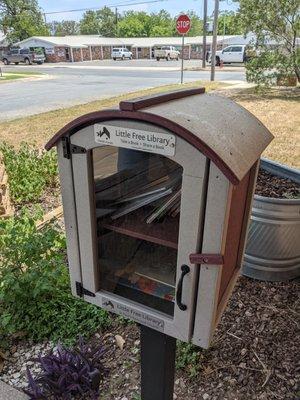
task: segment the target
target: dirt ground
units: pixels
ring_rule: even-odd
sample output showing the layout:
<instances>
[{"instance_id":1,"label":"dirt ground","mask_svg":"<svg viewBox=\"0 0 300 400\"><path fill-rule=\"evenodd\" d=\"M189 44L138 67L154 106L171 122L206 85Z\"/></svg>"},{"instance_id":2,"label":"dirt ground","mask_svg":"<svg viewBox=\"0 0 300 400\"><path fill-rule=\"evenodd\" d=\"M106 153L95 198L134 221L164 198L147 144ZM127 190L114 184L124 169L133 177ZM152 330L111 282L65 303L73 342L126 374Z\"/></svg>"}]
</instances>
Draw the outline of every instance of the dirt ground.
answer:
<instances>
[{"instance_id":1,"label":"dirt ground","mask_svg":"<svg viewBox=\"0 0 300 400\"><path fill-rule=\"evenodd\" d=\"M184 369L177 369L175 383L175 399L180 400L277 400L300 399L300 311L299 282L283 283L264 283L241 277L214 337L210 350L194 350L193 363L187 363ZM104 341L110 350L106 358L106 364L110 370L109 379L102 388L100 400L138 400L140 383L139 362L139 330L135 324L124 325L116 324L116 328L104 336ZM116 344L115 335L121 335L125 341L124 349L120 350ZM196 376L190 377L196 367L197 371ZM185 356L179 352L176 359Z\"/></svg>"}]
</instances>

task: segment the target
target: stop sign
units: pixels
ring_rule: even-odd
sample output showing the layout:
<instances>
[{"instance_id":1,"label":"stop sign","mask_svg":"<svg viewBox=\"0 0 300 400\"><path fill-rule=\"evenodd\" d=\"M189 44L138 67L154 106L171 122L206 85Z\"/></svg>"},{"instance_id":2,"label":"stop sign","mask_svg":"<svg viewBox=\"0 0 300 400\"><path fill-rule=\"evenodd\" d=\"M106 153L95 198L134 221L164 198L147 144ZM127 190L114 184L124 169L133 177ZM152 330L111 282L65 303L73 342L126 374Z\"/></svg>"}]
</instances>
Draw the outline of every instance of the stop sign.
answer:
<instances>
[{"instance_id":1,"label":"stop sign","mask_svg":"<svg viewBox=\"0 0 300 400\"><path fill-rule=\"evenodd\" d=\"M189 31L191 27L191 21L188 15L182 14L177 19L176 24L176 28L178 33L183 35L189 32Z\"/></svg>"}]
</instances>

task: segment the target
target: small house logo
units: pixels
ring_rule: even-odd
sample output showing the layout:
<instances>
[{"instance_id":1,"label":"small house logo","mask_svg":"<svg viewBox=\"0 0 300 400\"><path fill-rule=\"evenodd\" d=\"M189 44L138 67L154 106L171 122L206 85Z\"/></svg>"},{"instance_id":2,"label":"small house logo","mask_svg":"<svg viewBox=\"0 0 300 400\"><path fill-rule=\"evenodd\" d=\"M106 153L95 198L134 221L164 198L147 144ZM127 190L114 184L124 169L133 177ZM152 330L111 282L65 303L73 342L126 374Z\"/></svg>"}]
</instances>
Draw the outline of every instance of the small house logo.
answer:
<instances>
[{"instance_id":1,"label":"small house logo","mask_svg":"<svg viewBox=\"0 0 300 400\"><path fill-rule=\"evenodd\" d=\"M104 300L103 302L103 306L111 310L115 310L113 309L115 308L113 303L109 300Z\"/></svg>"},{"instance_id":2,"label":"small house logo","mask_svg":"<svg viewBox=\"0 0 300 400\"><path fill-rule=\"evenodd\" d=\"M101 128L97 133L97 137L100 138L105 135L106 136L106 140L109 140L110 138L110 133L106 127L103 127L102 131Z\"/></svg>"}]
</instances>

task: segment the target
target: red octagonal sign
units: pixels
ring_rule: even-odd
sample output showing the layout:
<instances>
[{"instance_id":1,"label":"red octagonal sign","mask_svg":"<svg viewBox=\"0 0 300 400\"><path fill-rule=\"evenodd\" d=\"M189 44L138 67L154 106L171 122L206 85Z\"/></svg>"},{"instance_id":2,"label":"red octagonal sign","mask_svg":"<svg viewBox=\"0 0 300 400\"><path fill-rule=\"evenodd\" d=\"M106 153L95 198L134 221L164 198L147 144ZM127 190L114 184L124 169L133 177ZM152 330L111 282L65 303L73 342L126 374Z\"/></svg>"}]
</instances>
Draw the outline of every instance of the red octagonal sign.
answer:
<instances>
[{"instance_id":1,"label":"red octagonal sign","mask_svg":"<svg viewBox=\"0 0 300 400\"><path fill-rule=\"evenodd\" d=\"M178 33L183 35L189 32L189 31L191 27L191 21L188 15L182 14L177 19L176 24L176 28Z\"/></svg>"}]
</instances>

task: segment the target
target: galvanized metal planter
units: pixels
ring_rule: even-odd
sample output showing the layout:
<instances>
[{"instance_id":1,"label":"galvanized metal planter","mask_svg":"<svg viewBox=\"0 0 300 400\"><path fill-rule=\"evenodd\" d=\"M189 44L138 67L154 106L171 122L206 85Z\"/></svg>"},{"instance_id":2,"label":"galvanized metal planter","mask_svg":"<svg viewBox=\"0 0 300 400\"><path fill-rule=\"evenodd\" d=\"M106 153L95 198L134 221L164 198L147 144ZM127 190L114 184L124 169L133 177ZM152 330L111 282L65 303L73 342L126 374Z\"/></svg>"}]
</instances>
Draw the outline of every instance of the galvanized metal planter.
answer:
<instances>
[{"instance_id":1,"label":"galvanized metal planter","mask_svg":"<svg viewBox=\"0 0 300 400\"><path fill-rule=\"evenodd\" d=\"M253 205L251 216L251 220L242 273L246 276L257 279L269 281L286 281L300 276L300 199L279 199L271 198L255 195ZM261 168L273 174L281 177L288 178L300 184L300 171L262 158L261 164Z\"/></svg>"}]
</instances>

